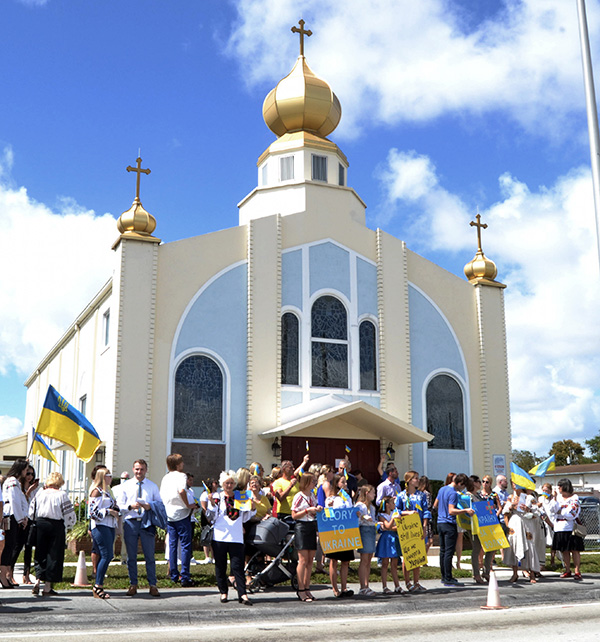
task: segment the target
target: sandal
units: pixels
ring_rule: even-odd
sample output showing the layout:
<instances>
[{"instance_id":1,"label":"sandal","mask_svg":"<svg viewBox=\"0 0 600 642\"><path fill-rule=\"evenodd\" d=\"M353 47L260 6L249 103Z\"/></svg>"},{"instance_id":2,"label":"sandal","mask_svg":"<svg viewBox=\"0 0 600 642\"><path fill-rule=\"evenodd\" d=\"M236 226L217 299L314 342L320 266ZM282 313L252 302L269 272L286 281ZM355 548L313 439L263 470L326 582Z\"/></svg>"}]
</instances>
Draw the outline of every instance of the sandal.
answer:
<instances>
[{"instance_id":1,"label":"sandal","mask_svg":"<svg viewBox=\"0 0 600 642\"><path fill-rule=\"evenodd\" d=\"M31 593L32 592L33 595L38 596L40 592L40 585L41 584L37 583L33 586Z\"/></svg>"},{"instance_id":2,"label":"sandal","mask_svg":"<svg viewBox=\"0 0 600 642\"><path fill-rule=\"evenodd\" d=\"M518 574L514 572L509 581L512 583L516 583L518 580Z\"/></svg>"},{"instance_id":3,"label":"sandal","mask_svg":"<svg viewBox=\"0 0 600 642\"><path fill-rule=\"evenodd\" d=\"M94 585L92 590L94 598L105 599L110 599L110 595L102 589L104 588L97 585Z\"/></svg>"},{"instance_id":4,"label":"sandal","mask_svg":"<svg viewBox=\"0 0 600 642\"><path fill-rule=\"evenodd\" d=\"M387 587L383 587L382 592L382 593L386 595L390 595L393 594L393 591L391 590L386 586Z\"/></svg>"}]
</instances>

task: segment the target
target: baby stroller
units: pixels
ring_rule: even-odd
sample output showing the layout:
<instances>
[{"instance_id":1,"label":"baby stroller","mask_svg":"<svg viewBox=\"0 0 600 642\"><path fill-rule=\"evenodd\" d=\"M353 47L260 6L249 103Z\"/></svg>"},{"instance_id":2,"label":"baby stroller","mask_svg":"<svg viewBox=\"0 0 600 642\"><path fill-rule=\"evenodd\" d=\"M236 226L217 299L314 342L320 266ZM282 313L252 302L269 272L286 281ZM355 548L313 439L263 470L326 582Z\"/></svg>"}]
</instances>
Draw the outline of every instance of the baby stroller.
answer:
<instances>
[{"instance_id":1,"label":"baby stroller","mask_svg":"<svg viewBox=\"0 0 600 642\"><path fill-rule=\"evenodd\" d=\"M294 548L294 531L285 522L273 517L269 518L251 525L246 534L246 543L255 551L245 567L245 573L248 578L247 585L248 592L253 593L289 580L294 590L298 589L296 570L297 564L297 554ZM271 559L267 560L268 555Z\"/></svg>"}]
</instances>

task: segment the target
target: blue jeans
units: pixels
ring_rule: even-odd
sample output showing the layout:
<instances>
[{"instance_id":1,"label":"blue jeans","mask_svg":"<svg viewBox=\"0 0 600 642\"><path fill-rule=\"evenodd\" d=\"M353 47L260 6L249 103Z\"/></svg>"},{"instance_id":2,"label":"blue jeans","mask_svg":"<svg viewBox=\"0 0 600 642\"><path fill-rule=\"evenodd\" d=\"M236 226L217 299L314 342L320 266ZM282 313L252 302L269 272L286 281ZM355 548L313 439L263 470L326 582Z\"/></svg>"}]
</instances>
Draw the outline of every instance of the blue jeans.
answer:
<instances>
[{"instance_id":1,"label":"blue jeans","mask_svg":"<svg viewBox=\"0 0 600 642\"><path fill-rule=\"evenodd\" d=\"M177 554L178 542L181 542L181 573L180 578L183 582L191 580L190 571L190 563L192 551L192 532L190 516L189 516L181 520L167 522L167 530L169 537L169 575L171 580L175 582L179 580L179 575L177 561Z\"/></svg>"},{"instance_id":2,"label":"blue jeans","mask_svg":"<svg viewBox=\"0 0 600 642\"><path fill-rule=\"evenodd\" d=\"M439 537L439 555L440 567L442 578L442 582L448 582L452 580L452 560L455 550L457 538L457 528L456 524L448 523L438 523L437 526Z\"/></svg>"},{"instance_id":3,"label":"blue jeans","mask_svg":"<svg viewBox=\"0 0 600 642\"><path fill-rule=\"evenodd\" d=\"M113 551L116 529L103 525L97 525L92 531L92 536L100 553L100 561L98 562L96 574L95 583L99 586L103 585L106 572L110 562L113 558L114 550Z\"/></svg>"},{"instance_id":4,"label":"blue jeans","mask_svg":"<svg viewBox=\"0 0 600 642\"><path fill-rule=\"evenodd\" d=\"M142 548L145 561L148 582L150 586L156 586L155 553L155 534L156 530L154 526L147 528L141 528L141 521L136 519L125 519L123 523L123 535L127 551L128 561L128 571L130 584L134 585L138 584L137 554L138 546L138 539L141 540Z\"/></svg>"}]
</instances>

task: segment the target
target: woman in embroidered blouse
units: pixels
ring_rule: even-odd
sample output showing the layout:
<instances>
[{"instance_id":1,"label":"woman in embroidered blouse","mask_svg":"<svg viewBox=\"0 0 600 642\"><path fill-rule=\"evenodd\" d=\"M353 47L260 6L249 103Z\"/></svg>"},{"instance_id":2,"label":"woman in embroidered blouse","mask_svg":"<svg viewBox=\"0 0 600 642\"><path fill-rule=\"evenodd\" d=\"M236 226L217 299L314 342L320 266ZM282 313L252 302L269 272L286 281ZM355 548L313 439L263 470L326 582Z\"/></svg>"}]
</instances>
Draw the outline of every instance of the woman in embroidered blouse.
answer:
<instances>
[{"instance_id":1,"label":"woman in embroidered blouse","mask_svg":"<svg viewBox=\"0 0 600 642\"><path fill-rule=\"evenodd\" d=\"M98 562L95 581L93 588L93 596L102 599L107 599L111 596L103 590L103 586L105 575L113 555L113 549L119 510L117 503L110 489L112 474L107 468L98 469L91 487L89 508L91 521L91 530L92 536L100 553L100 558Z\"/></svg>"},{"instance_id":2,"label":"woman in embroidered blouse","mask_svg":"<svg viewBox=\"0 0 600 642\"><path fill-rule=\"evenodd\" d=\"M426 543L425 536L431 515L425 494L424 492L418 490L419 480L419 473L412 470L404 473L405 489L399 493L396 499L395 505L400 515L405 515L418 514L422 523L424 544ZM402 560L402 569L407 591L411 592L427 590L419 583L420 575L420 567L412 568L413 583L410 582L410 574L405 565L404 558Z\"/></svg>"},{"instance_id":3,"label":"woman in embroidered blouse","mask_svg":"<svg viewBox=\"0 0 600 642\"><path fill-rule=\"evenodd\" d=\"M25 479L29 465L25 459L18 459L12 465L3 484L4 518L9 521L9 527L5 532L5 546L1 556L0 581L2 588L9 589L19 585L14 581L13 573L16 561L25 543L26 531L28 520L29 505L22 486Z\"/></svg>"},{"instance_id":4,"label":"woman in embroidered blouse","mask_svg":"<svg viewBox=\"0 0 600 642\"><path fill-rule=\"evenodd\" d=\"M39 595L41 582L45 583L43 588L42 595L58 595L52 587L53 583L62 581L65 543L65 529L70 529L76 523L76 515L72 504L66 492L61 490L64 480L60 472L53 472L46 479L44 489L37 493L31 503L29 511L30 518L35 521L35 572L37 581L32 590L33 595Z\"/></svg>"},{"instance_id":5,"label":"woman in embroidered blouse","mask_svg":"<svg viewBox=\"0 0 600 642\"><path fill-rule=\"evenodd\" d=\"M235 508L235 502L234 495L237 484L236 476L234 471L223 471L220 476L219 483L223 490L209 495L209 501L206 512L209 519L213 524L213 535L212 546L214 558L217 584L220 594L220 600L223 604L228 601L227 555L229 555L232 575L234 576L239 602L245 605L253 605L247 594L244 573L244 538L243 523L250 520L255 513L254 509L245 511ZM256 500L252 500L253 507Z\"/></svg>"},{"instance_id":6,"label":"woman in embroidered blouse","mask_svg":"<svg viewBox=\"0 0 600 642\"><path fill-rule=\"evenodd\" d=\"M518 568L520 563L521 570L528 572L531 583L536 583L535 572L539 570L539 561L533 541L533 536L525 522L531 518L525 516L532 514L533 496L527 495L526 490L513 484L513 494L508 497L503 510L505 522L508 527L508 540L510 545L510 549L504 549L504 563L512 567L513 573L510 582L515 583L518 579Z\"/></svg>"},{"instance_id":7,"label":"woman in embroidered blouse","mask_svg":"<svg viewBox=\"0 0 600 642\"><path fill-rule=\"evenodd\" d=\"M318 504L313 491L316 481L315 476L310 473L304 473L299 480L299 492L295 495L292 505L292 517L295 521L295 546L298 553L298 563L297 567L298 587L297 595L302 602L311 602L315 600L309 589L311 577L313 561L317 547L317 527L316 514L324 508Z\"/></svg>"},{"instance_id":8,"label":"woman in embroidered blouse","mask_svg":"<svg viewBox=\"0 0 600 642\"><path fill-rule=\"evenodd\" d=\"M582 537L573 534L574 525L580 514L580 505L578 496L573 493L573 487L570 479L564 478L558 482L559 495L549 504L553 516L555 529L552 549L562 552L565 571L561 574L561 578L572 578L576 580L582 580L580 569L580 552L584 550L584 542ZM571 557L572 555L575 573L571 575Z\"/></svg>"}]
</instances>

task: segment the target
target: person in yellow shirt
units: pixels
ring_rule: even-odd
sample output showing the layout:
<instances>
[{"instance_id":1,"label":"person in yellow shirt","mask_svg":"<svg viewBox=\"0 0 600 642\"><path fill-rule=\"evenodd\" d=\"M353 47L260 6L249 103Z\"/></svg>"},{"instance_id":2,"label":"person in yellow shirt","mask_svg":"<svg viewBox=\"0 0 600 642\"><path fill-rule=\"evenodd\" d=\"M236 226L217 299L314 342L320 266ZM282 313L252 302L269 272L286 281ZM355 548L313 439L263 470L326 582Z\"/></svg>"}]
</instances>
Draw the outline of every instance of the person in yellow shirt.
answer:
<instances>
[{"instance_id":1,"label":"person in yellow shirt","mask_svg":"<svg viewBox=\"0 0 600 642\"><path fill-rule=\"evenodd\" d=\"M292 461L288 460L281 461L281 475L272 485L272 489L275 500L275 508L278 519L288 522L292 522L291 507L294 497L299 491L298 480L304 470L308 470L309 455L306 454L300 467L295 470Z\"/></svg>"}]
</instances>

